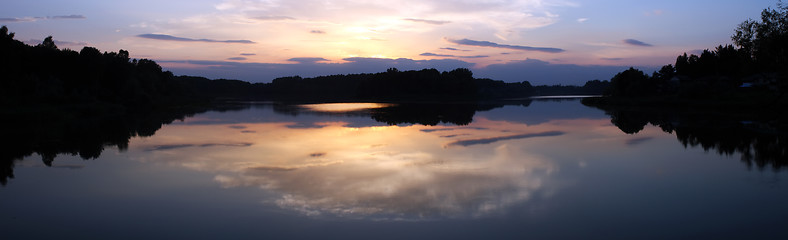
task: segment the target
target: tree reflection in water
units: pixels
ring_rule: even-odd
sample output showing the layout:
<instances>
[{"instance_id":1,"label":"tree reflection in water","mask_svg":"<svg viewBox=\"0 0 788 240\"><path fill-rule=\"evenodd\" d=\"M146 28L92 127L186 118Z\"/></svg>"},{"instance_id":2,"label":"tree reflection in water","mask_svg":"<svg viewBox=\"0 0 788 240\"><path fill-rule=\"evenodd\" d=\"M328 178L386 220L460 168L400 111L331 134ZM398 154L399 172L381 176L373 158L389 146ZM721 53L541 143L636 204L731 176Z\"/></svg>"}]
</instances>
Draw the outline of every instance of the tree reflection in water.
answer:
<instances>
[{"instance_id":1,"label":"tree reflection in water","mask_svg":"<svg viewBox=\"0 0 788 240\"><path fill-rule=\"evenodd\" d=\"M647 124L659 127L665 132L675 134L679 142L685 147L700 147L707 151L714 151L721 155L741 154L741 160L749 167L755 166L760 170L770 168L774 171L784 169L788 164L788 136L784 128L786 122L773 117L765 117L755 116L761 120L752 121L752 116L730 115L719 112L715 113L695 113L670 111L663 109L640 110L610 107L601 107L611 118L611 122L623 132L629 134L635 134L644 129Z\"/></svg>"}]
</instances>

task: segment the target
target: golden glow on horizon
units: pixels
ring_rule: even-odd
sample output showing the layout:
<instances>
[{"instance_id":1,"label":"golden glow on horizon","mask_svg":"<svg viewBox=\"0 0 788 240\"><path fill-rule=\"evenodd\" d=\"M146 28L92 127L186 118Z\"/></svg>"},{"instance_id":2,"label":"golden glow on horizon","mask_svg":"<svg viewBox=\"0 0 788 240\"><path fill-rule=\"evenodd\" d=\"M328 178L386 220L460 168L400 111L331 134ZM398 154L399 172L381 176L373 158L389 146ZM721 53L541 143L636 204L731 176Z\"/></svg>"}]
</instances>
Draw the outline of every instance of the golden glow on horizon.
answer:
<instances>
[{"instance_id":1,"label":"golden glow on horizon","mask_svg":"<svg viewBox=\"0 0 788 240\"><path fill-rule=\"evenodd\" d=\"M326 103L324 104L310 104L298 105L313 111L324 112L345 112L362 110L367 109L372 109L388 107L394 104L376 103Z\"/></svg>"}]
</instances>

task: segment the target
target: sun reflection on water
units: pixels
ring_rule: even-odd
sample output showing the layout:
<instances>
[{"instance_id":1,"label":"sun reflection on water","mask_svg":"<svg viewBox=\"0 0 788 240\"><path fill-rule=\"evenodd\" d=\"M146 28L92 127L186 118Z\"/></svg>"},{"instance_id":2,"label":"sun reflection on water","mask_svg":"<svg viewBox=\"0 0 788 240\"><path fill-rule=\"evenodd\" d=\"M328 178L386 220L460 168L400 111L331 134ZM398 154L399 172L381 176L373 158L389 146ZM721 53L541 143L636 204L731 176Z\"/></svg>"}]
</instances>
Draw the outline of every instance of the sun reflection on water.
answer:
<instances>
[{"instance_id":1,"label":"sun reflection on water","mask_svg":"<svg viewBox=\"0 0 788 240\"><path fill-rule=\"evenodd\" d=\"M323 112L346 112L362 110L369 109L383 108L393 106L393 104L377 103L327 103L323 104L304 104L300 106L312 111Z\"/></svg>"}]
</instances>

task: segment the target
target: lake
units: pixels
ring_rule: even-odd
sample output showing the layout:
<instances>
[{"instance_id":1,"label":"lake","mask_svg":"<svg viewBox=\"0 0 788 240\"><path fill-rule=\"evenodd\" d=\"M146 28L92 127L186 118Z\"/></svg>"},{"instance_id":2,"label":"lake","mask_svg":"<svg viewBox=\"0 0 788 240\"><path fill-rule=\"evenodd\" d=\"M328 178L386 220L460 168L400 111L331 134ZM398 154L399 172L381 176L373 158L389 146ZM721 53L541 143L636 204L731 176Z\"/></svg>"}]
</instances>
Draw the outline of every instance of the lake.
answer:
<instances>
[{"instance_id":1,"label":"lake","mask_svg":"<svg viewBox=\"0 0 788 240\"><path fill-rule=\"evenodd\" d=\"M625 110L606 111L582 105L579 99L550 98L507 102L438 104L333 103L329 104L227 103L223 108L168 118L143 131L140 127L86 134L112 140L82 140L81 135L61 141L75 147L51 146L37 142L4 150L28 148L6 164L4 186L0 188L0 229L3 239L576 239L788 239L788 187L786 167L786 142L784 136L756 120L700 114L679 115ZM52 133L29 126L20 131ZM104 136L105 132L119 132L122 137Z\"/></svg>"}]
</instances>

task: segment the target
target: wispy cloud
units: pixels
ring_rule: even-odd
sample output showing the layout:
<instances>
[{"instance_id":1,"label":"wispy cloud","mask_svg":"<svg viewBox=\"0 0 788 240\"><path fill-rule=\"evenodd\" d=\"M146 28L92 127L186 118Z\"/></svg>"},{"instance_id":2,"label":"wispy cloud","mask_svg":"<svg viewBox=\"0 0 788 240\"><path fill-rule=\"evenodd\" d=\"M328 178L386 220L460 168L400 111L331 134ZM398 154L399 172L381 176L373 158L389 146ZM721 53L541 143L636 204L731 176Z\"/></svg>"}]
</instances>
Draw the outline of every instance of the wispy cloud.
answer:
<instances>
[{"instance_id":1,"label":"wispy cloud","mask_svg":"<svg viewBox=\"0 0 788 240\"><path fill-rule=\"evenodd\" d=\"M241 60L247 60L247 58L243 57L230 57L232 58L228 58L228 60L240 61Z\"/></svg>"},{"instance_id":2,"label":"wispy cloud","mask_svg":"<svg viewBox=\"0 0 788 240\"><path fill-rule=\"evenodd\" d=\"M608 58L600 58L601 60L612 61L617 61L624 60L624 58L621 58L612 57Z\"/></svg>"},{"instance_id":3,"label":"wispy cloud","mask_svg":"<svg viewBox=\"0 0 788 240\"><path fill-rule=\"evenodd\" d=\"M466 50L454 48L448 47L444 47L439 49L454 51L469 51L471 50Z\"/></svg>"},{"instance_id":4,"label":"wispy cloud","mask_svg":"<svg viewBox=\"0 0 788 240\"><path fill-rule=\"evenodd\" d=\"M317 34L324 34L327 32L320 30L311 30L310 33Z\"/></svg>"},{"instance_id":5,"label":"wispy cloud","mask_svg":"<svg viewBox=\"0 0 788 240\"><path fill-rule=\"evenodd\" d=\"M450 39L446 38L446 40L452 43L469 46L474 46L487 47L507 49L519 50L528 51L534 51L550 53L558 53L566 51L560 48L542 47L536 47L517 45L510 45L500 44L488 41L482 41L467 39Z\"/></svg>"},{"instance_id":6,"label":"wispy cloud","mask_svg":"<svg viewBox=\"0 0 788 240\"><path fill-rule=\"evenodd\" d=\"M251 143L245 143L216 143L194 144L168 144L158 145L152 146L146 149L146 151L155 151L168 150L184 148L193 147L205 148L206 147L248 147L254 145Z\"/></svg>"},{"instance_id":7,"label":"wispy cloud","mask_svg":"<svg viewBox=\"0 0 788 240\"><path fill-rule=\"evenodd\" d=\"M627 39L623 40L623 43L634 46L649 47L653 46L654 45L650 44L637 40L633 39Z\"/></svg>"},{"instance_id":8,"label":"wispy cloud","mask_svg":"<svg viewBox=\"0 0 788 240\"><path fill-rule=\"evenodd\" d=\"M432 20L424 19L408 18L403 19L403 20L415 22L430 24L437 25L441 25L451 23L450 21Z\"/></svg>"},{"instance_id":9,"label":"wispy cloud","mask_svg":"<svg viewBox=\"0 0 788 240\"><path fill-rule=\"evenodd\" d=\"M328 59L317 57L311 58L307 57L304 57L300 58L291 58L287 60L289 61L296 62L304 64L305 63L314 63L322 61L328 61Z\"/></svg>"},{"instance_id":10,"label":"wispy cloud","mask_svg":"<svg viewBox=\"0 0 788 240\"><path fill-rule=\"evenodd\" d=\"M160 40L170 41L191 42L198 42L221 43L232 43L251 44L256 43L250 40L225 40L203 39L196 39L180 37L162 34L141 34L136 37L149 39Z\"/></svg>"},{"instance_id":11,"label":"wispy cloud","mask_svg":"<svg viewBox=\"0 0 788 240\"><path fill-rule=\"evenodd\" d=\"M254 56L258 54L253 53L242 53L239 55L246 56Z\"/></svg>"},{"instance_id":12,"label":"wispy cloud","mask_svg":"<svg viewBox=\"0 0 788 240\"><path fill-rule=\"evenodd\" d=\"M254 17L250 17L253 19L265 21L274 21L291 20L295 20L295 18L287 16L256 16Z\"/></svg>"},{"instance_id":13,"label":"wispy cloud","mask_svg":"<svg viewBox=\"0 0 788 240\"><path fill-rule=\"evenodd\" d=\"M589 20L588 18L580 18L576 20L578 21L576 22L583 23Z\"/></svg>"},{"instance_id":14,"label":"wispy cloud","mask_svg":"<svg viewBox=\"0 0 788 240\"><path fill-rule=\"evenodd\" d=\"M36 17L25 17L23 18L0 18L0 22L31 22L43 19L44 18Z\"/></svg>"},{"instance_id":15,"label":"wispy cloud","mask_svg":"<svg viewBox=\"0 0 788 240\"><path fill-rule=\"evenodd\" d=\"M446 57L465 58L483 58L488 57L490 56L484 55L466 56L461 56L445 54L439 54L428 52L424 52L426 53L421 53L420 56L425 56L442 57Z\"/></svg>"},{"instance_id":16,"label":"wispy cloud","mask_svg":"<svg viewBox=\"0 0 788 240\"><path fill-rule=\"evenodd\" d=\"M50 19L86 19L86 17L82 15L73 15L74 14L70 15L54 16L48 17Z\"/></svg>"},{"instance_id":17,"label":"wispy cloud","mask_svg":"<svg viewBox=\"0 0 788 240\"><path fill-rule=\"evenodd\" d=\"M54 20L75 19L85 19L87 18L83 15L61 15L63 16L59 16L37 17L30 17L14 18L16 17L8 18L0 18L0 22L32 22L42 20Z\"/></svg>"},{"instance_id":18,"label":"wispy cloud","mask_svg":"<svg viewBox=\"0 0 788 240\"><path fill-rule=\"evenodd\" d=\"M565 134L564 132L558 131L547 131L549 132L534 133L522 134L506 136L476 139L462 140L449 143L447 146L468 146L482 144L488 144L496 142L505 140L509 140L529 138L539 137L558 136Z\"/></svg>"}]
</instances>

